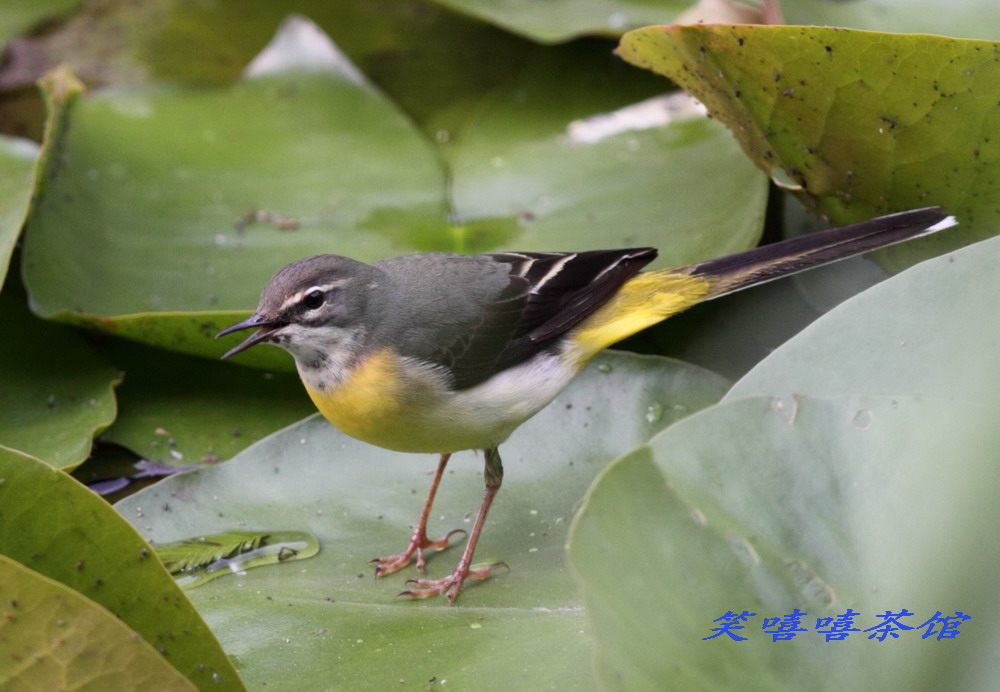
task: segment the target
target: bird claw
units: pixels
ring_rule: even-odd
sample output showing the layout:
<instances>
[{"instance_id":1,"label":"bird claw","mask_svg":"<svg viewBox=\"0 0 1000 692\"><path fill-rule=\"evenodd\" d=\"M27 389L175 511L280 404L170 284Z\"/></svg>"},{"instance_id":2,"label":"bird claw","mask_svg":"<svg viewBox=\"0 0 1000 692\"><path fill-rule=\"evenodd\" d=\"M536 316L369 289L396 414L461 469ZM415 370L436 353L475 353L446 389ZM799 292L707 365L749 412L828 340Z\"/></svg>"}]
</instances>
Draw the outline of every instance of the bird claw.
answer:
<instances>
[{"instance_id":1,"label":"bird claw","mask_svg":"<svg viewBox=\"0 0 1000 692\"><path fill-rule=\"evenodd\" d=\"M369 564L376 565L375 574L376 578L391 574L407 566L416 554L416 568L419 573L424 574L426 561L424 551L429 548L440 551L449 547L451 537L458 533L466 534L465 529L456 529L451 531L443 537L433 541L428 539L424 531L419 529L414 532L405 550L398 554L369 560Z\"/></svg>"},{"instance_id":2,"label":"bird claw","mask_svg":"<svg viewBox=\"0 0 1000 692\"><path fill-rule=\"evenodd\" d=\"M453 603L463 588L466 579L484 580L491 577L494 569L501 566L510 569L505 562L495 562L479 569L473 569L458 567L452 574L440 579L408 579L405 584L414 584L417 588L404 591L396 595L393 599L405 598L409 600L416 600L445 594L449 603Z\"/></svg>"}]
</instances>

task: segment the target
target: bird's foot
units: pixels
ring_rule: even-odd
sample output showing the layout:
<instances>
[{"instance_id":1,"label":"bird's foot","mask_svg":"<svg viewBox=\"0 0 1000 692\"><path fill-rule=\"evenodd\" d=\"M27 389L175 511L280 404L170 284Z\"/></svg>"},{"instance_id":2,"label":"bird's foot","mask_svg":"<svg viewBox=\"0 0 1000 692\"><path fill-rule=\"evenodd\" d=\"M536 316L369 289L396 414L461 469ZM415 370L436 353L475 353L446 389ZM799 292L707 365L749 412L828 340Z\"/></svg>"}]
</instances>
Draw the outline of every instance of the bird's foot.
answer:
<instances>
[{"instance_id":1,"label":"bird's foot","mask_svg":"<svg viewBox=\"0 0 1000 692\"><path fill-rule=\"evenodd\" d=\"M485 580L492 576L493 570L501 566L510 569L505 562L495 562L478 569L471 569L460 564L451 575L440 579L410 579L405 583L413 584L416 588L401 592L394 598L405 598L411 600L422 599L445 594L450 604L455 602L467 579Z\"/></svg>"},{"instance_id":2,"label":"bird's foot","mask_svg":"<svg viewBox=\"0 0 1000 692\"><path fill-rule=\"evenodd\" d=\"M407 566L416 554L416 568L422 575L425 571L425 565L426 561L424 551L429 548L440 551L447 548L453 535L467 533L462 529L456 529L450 532L440 539L432 541L428 539L422 527L418 527L414 532L405 550L398 554L371 560L368 564L375 564L375 578L393 573Z\"/></svg>"}]
</instances>

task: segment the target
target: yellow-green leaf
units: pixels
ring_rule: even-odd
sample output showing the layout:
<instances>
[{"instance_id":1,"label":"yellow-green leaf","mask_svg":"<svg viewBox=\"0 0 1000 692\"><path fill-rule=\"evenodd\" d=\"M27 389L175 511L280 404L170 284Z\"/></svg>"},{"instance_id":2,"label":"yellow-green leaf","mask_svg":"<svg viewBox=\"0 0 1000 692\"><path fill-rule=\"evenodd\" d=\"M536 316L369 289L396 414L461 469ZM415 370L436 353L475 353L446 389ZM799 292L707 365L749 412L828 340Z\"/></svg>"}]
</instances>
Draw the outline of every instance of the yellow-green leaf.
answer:
<instances>
[{"instance_id":1,"label":"yellow-green leaf","mask_svg":"<svg viewBox=\"0 0 1000 692\"><path fill-rule=\"evenodd\" d=\"M727 125L752 159L809 207L841 224L908 208L940 204L956 215L962 225L956 231L886 250L882 259L896 268L997 233L1000 221L1000 110L997 106L997 86L1000 82L1000 43L923 35L890 34L816 27L719 26L649 27L625 34L618 52L628 61L667 76L705 103L714 116Z\"/></svg>"},{"instance_id":2,"label":"yellow-green leaf","mask_svg":"<svg viewBox=\"0 0 1000 692\"><path fill-rule=\"evenodd\" d=\"M81 594L5 556L0 554L0 612L0 687L11 690L132 689L175 691L196 690L195 685L174 668L149 644L114 615Z\"/></svg>"}]
</instances>

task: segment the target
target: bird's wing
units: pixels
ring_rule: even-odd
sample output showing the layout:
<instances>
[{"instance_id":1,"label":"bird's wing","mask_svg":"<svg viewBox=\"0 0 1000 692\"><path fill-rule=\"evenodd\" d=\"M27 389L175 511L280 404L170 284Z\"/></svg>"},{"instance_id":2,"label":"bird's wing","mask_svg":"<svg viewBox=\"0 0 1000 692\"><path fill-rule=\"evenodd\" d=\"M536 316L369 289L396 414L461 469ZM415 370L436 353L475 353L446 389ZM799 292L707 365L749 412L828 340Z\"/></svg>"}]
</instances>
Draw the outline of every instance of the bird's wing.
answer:
<instances>
[{"instance_id":1,"label":"bird's wing","mask_svg":"<svg viewBox=\"0 0 1000 692\"><path fill-rule=\"evenodd\" d=\"M564 253L499 253L481 256L508 268L509 282L493 299L481 306L478 316L459 336L430 354L428 359L443 365L451 371L453 387L463 389L481 383L495 374L552 347L561 337L611 298L623 284L657 256L653 248L634 249Z\"/></svg>"}]
</instances>

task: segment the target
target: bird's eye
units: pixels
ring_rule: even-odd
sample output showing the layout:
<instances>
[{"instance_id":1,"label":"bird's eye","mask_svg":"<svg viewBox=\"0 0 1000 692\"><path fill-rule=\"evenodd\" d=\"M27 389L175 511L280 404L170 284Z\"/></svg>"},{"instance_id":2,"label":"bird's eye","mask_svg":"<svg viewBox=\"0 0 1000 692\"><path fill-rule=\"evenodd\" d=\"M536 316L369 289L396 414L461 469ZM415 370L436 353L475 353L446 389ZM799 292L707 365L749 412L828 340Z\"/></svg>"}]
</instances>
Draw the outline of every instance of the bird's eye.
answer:
<instances>
[{"instance_id":1,"label":"bird's eye","mask_svg":"<svg viewBox=\"0 0 1000 692\"><path fill-rule=\"evenodd\" d=\"M314 310L320 307L325 302L325 293L322 291L317 289L311 291L304 296L301 301L301 305L308 310Z\"/></svg>"}]
</instances>

